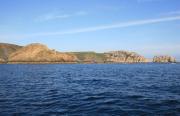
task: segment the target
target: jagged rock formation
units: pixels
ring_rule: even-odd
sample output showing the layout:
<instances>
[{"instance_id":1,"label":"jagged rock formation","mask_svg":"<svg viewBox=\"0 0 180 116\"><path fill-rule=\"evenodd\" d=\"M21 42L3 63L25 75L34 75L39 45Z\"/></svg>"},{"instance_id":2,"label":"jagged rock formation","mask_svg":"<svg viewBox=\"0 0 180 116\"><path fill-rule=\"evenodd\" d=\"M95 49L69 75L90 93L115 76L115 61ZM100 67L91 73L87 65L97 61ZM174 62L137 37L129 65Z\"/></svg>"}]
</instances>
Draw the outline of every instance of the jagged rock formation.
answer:
<instances>
[{"instance_id":1,"label":"jagged rock formation","mask_svg":"<svg viewBox=\"0 0 180 116\"><path fill-rule=\"evenodd\" d=\"M10 55L8 60L10 61L8 62L75 62L76 60L76 56L69 54L65 53L61 53L54 50L50 50L47 46L41 44L35 43L36 44L31 44L24 47L18 50Z\"/></svg>"},{"instance_id":2,"label":"jagged rock formation","mask_svg":"<svg viewBox=\"0 0 180 116\"><path fill-rule=\"evenodd\" d=\"M138 63L147 62L147 59L142 56L141 56L134 52L120 51L114 51L106 53L105 53L107 58L106 61L106 62L110 62L123 63Z\"/></svg>"},{"instance_id":3,"label":"jagged rock formation","mask_svg":"<svg viewBox=\"0 0 180 116\"><path fill-rule=\"evenodd\" d=\"M21 46L10 44L4 43L0 43L0 62L7 62L9 55L14 52L20 49L21 48L23 47Z\"/></svg>"},{"instance_id":4,"label":"jagged rock formation","mask_svg":"<svg viewBox=\"0 0 180 116\"><path fill-rule=\"evenodd\" d=\"M166 63L171 63L176 62L175 58L174 58L170 56L156 56L153 58L153 62Z\"/></svg>"}]
</instances>

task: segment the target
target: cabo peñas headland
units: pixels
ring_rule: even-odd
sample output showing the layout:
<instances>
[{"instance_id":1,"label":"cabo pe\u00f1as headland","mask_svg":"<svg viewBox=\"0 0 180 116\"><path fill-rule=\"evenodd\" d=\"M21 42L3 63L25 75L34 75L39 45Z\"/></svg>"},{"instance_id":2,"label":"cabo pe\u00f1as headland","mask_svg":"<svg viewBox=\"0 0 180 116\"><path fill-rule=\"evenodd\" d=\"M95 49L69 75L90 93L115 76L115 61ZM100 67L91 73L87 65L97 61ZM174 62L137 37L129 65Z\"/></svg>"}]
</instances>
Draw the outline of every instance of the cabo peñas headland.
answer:
<instances>
[{"instance_id":1,"label":"cabo pe\u00f1as headland","mask_svg":"<svg viewBox=\"0 0 180 116\"><path fill-rule=\"evenodd\" d=\"M125 51L124 50L105 52L106 53L86 52L60 52L53 49L50 49L45 45L38 43L33 43L25 46L13 45L15 44L0 43L0 63L17 64L47 64L66 63L146 63L150 62L161 63L174 63L177 61L174 57L166 55L164 56L154 56L153 60L150 60L139 54L135 52Z\"/></svg>"}]
</instances>

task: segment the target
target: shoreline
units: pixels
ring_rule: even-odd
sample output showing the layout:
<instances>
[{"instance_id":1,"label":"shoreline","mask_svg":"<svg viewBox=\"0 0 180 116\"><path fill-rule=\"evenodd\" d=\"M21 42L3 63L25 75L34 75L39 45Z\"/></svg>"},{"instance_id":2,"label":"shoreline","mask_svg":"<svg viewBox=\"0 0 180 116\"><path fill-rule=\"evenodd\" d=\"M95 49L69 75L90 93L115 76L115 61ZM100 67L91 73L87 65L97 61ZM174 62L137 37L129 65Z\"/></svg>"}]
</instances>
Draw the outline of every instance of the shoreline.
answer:
<instances>
[{"instance_id":1,"label":"shoreline","mask_svg":"<svg viewBox=\"0 0 180 116\"><path fill-rule=\"evenodd\" d=\"M180 62L173 63L167 62L112 62L98 63L83 62L78 63L80 62L3 62L5 63L1 62L0 63L1 64L180 64Z\"/></svg>"}]
</instances>

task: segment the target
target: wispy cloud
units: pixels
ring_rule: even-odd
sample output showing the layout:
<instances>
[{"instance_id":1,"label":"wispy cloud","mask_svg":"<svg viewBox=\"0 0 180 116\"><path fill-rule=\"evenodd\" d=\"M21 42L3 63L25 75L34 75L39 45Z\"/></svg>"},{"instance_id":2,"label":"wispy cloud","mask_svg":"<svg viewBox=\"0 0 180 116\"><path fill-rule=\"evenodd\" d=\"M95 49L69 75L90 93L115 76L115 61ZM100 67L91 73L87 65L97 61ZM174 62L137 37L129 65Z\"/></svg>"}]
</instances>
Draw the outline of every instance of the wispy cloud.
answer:
<instances>
[{"instance_id":1,"label":"wispy cloud","mask_svg":"<svg viewBox=\"0 0 180 116\"><path fill-rule=\"evenodd\" d=\"M122 22L113 24L97 26L84 28L80 28L63 31L51 32L34 33L30 34L16 35L15 34L14 37L21 37L27 38L43 36L51 36L64 35L75 34L88 32L92 32L96 31L112 29L121 28L137 26L144 25L159 23L166 22L175 21L180 20L180 14L179 16L175 16L159 18L149 19L142 20L138 20L127 22ZM10 36L4 36L6 38L10 38L8 37ZM10 37L13 37L13 36L12 34Z\"/></svg>"},{"instance_id":2,"label":"wispy cloud","mask_svg":"<svg viewBox=\"0 0 180 116\"><path fill-rule=\"evenodd\" d=\"M68 14L64 14L54 13L50 13L38 16L39 17L35 18L35 21L38 21L36 22L41 21L46 21L58 19L64 19L78 16L82 16L87 14L87 12L83 11L79 11L74 13Z\"/></svg>"}]
</instances>

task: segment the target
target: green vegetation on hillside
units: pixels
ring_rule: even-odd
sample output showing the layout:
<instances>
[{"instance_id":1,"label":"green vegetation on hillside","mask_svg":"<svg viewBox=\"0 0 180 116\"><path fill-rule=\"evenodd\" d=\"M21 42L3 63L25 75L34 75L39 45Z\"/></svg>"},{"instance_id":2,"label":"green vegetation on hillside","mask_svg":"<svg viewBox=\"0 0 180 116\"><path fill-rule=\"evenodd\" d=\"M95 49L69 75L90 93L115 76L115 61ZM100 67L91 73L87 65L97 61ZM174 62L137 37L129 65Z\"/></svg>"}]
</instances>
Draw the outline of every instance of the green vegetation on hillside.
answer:
<instances>
[{"instance_id":1,"label":"green vegetation on hillside","mask_svg":"<svg viewBox=\"0 0 180 116\"><path fill-rule=\"evenodd\" d=\"M73 54L77 57L79 62L89 62L94 63L92 62L97 63L104 63L106 59L104 54L102 53L88 52L71 52L71 54Z\"/></svg>"}]
</instances>

